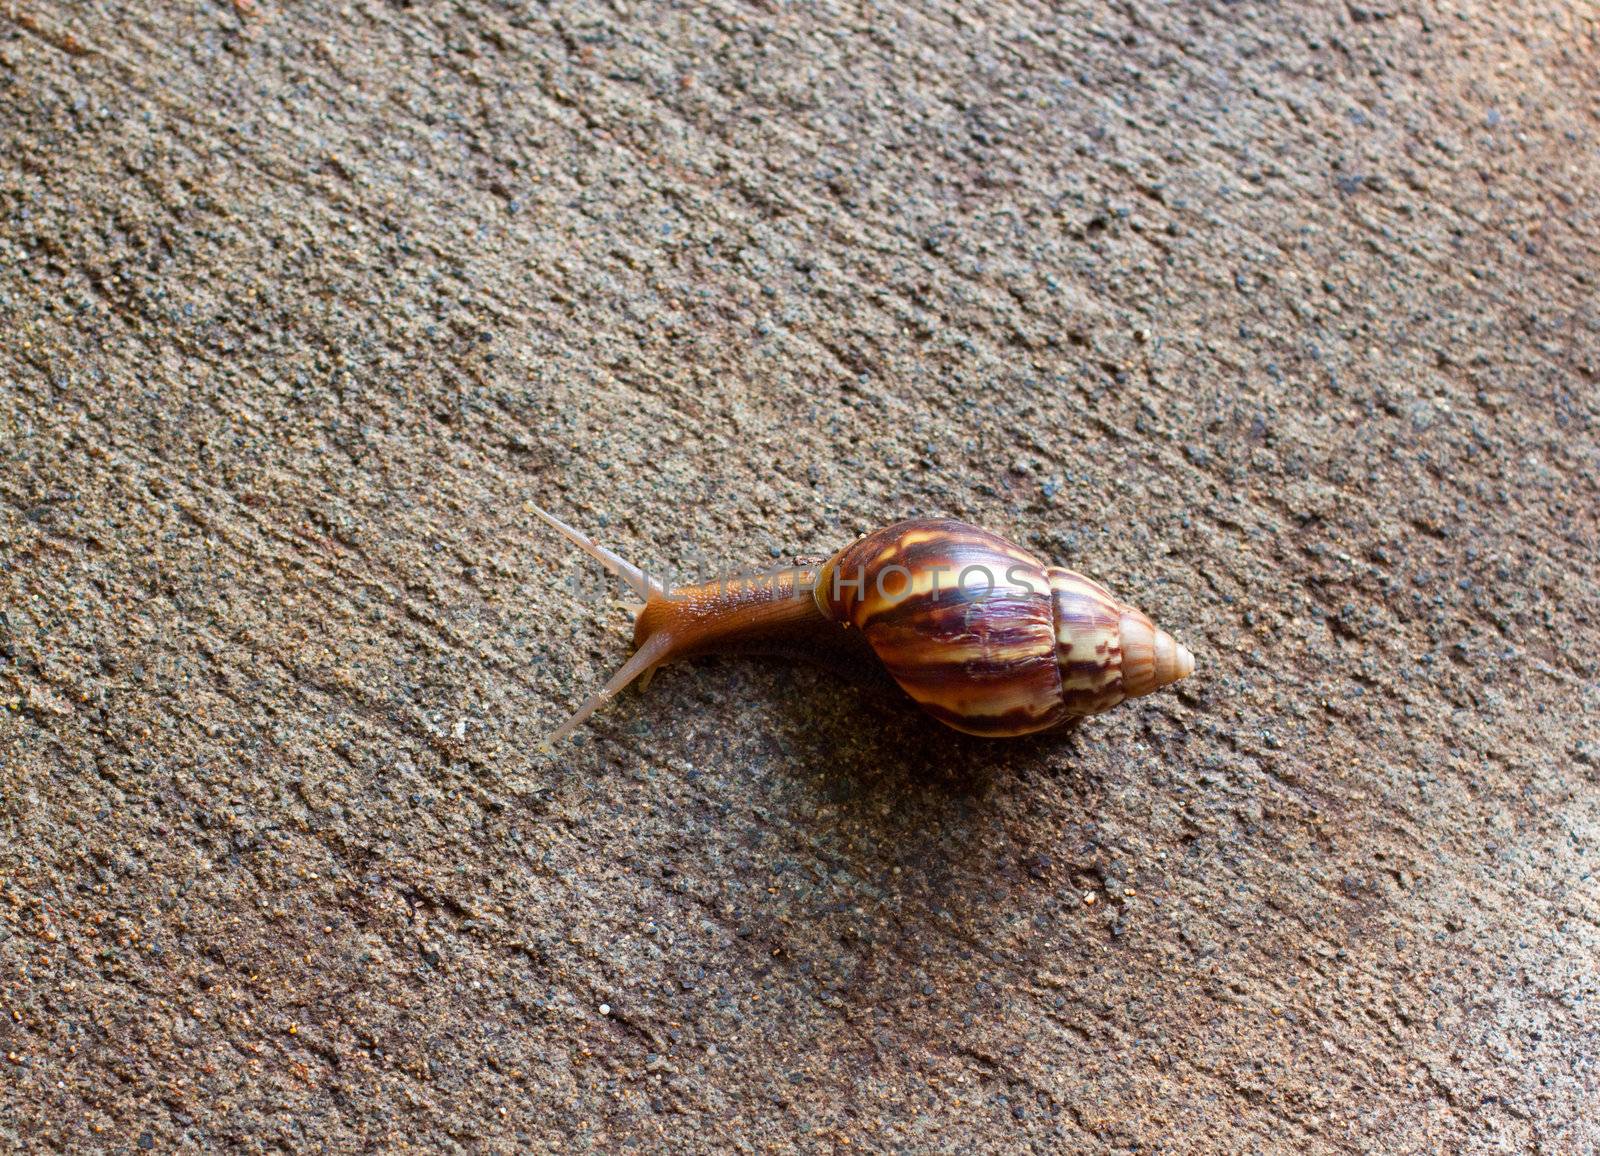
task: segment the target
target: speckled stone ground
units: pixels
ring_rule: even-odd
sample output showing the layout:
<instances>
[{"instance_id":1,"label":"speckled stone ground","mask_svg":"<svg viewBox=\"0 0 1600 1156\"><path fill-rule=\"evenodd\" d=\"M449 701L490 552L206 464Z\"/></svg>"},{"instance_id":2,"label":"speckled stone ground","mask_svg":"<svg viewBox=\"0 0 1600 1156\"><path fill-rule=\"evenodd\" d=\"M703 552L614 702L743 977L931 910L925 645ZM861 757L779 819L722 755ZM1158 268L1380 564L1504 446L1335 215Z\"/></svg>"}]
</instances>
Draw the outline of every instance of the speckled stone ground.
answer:
<instances>
[{"instance_id":1,"label":"speckled stone ground","mask_svg":"<svg viewBox=\"0 0 1600 1156\"><path fill-rule=\"evenodd\" d=\"M144 3L15 1L0 8L0 1148L23 1149L1288 1152L1595 1151L1600 1093L1600 688L1600 315L1600 29L1589 4L1470 0L1453 9L1398 2L940 6ZM709 659L666 671L552 755L536 741L627 652L626 608L573 596L580 565L527 513L531 499L655 566L829 552L857 532L914 513L978 520L1102 578L1194 646L1202 668L1181 690L1122 708L1065 739L990 745L951 738L890 695L785 663Z\"/></svg>"}]
</instances>

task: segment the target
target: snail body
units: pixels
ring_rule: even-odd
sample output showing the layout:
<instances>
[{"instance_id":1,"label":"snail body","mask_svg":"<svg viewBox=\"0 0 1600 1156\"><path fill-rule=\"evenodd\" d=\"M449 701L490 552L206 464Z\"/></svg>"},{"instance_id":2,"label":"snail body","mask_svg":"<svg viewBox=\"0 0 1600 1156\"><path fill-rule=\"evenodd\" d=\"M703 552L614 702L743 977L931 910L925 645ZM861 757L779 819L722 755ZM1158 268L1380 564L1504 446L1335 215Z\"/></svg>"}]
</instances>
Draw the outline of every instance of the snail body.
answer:
<instances>
[{"instance_id":1,"label":"snail body","mask_svg":"<svg viewBox=\"0 0 1600 1156\"><path fill-rule=\"evenodd\" d=\"M536 507L539 516L622 578L645 600L635 622L635 654L549 738L562 739L631 681L679 657L774 648L852 655L869 648L897 684L930 715L958 731L990 738L1033 734L1105 710L1190 675L1194 657L1139 610L1122 603L1094 579L1045 562L1001 536L960 521L928 518L901 522L855 540L820 566L665 590L657 581Z\"/></svg>"}]
</instances>

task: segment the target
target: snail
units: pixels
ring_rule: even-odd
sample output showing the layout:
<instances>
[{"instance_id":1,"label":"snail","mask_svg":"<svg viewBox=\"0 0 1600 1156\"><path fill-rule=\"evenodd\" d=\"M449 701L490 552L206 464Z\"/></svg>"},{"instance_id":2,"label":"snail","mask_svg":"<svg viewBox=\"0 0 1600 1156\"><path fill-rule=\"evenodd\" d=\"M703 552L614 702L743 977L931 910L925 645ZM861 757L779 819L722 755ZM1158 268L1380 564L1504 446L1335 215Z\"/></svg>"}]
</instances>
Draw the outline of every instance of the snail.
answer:
<instances>
[{"instance_id":1,"label":"snail","mask_svg":"<svg viewBox=\"0 0 1600 1156\"><path fill-rule=\"evenodd\" d=\"M667 662L698 655L757 650L800 650L846 658L874 654L895 682L933 718L959 731L978 736L1007 737L1038 733L1105 710L1189 676L1194 656L1140 611L1121 602L1099 583L1074 571L1047 565L1022 547L977 526L941 518L903 521L857 539L821 565L666 589L659 581L540 508L529 506L541 519L627 583L644 602L635 619L634 653L604 686L548 737L551 744L567 736L628 684Z\"/></svg>"}]
</instances>

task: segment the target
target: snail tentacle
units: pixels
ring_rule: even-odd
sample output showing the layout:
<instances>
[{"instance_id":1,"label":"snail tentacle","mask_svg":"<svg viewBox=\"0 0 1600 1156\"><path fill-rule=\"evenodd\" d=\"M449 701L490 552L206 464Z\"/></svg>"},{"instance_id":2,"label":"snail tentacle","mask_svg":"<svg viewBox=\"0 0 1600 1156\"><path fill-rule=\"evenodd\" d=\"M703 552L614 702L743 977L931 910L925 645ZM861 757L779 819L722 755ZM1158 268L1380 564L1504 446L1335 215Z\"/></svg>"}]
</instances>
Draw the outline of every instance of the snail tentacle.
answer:
<instances>
[{"instance_id":1,"label":"snail tentacle","mask_svg":"<svg viewBox=\"0 0 1600 1156\"><path fill-rule=\"evenodd\" d=\"M637 567L537 506L529 503L527 508L547 524L598 561L610 573L623 579L640 598L647 599L653 594L658 595L665 593L661 583Z\"/></svg>"},{"instance_id":2,"label":"snail tentacle","mask_svg":"<svg viewBox=\"0 0 1600 1156\"><path fill-rule=\"evenodd\" d=\"M664 632L655 636L633 653L624 665L615 672L602 689L587 698L570 717L547 736L545 745L551 745L564 739L586 721L593 713L637 678L650 672L672 649L673 638Z\"/></svg>"}]
</instances>

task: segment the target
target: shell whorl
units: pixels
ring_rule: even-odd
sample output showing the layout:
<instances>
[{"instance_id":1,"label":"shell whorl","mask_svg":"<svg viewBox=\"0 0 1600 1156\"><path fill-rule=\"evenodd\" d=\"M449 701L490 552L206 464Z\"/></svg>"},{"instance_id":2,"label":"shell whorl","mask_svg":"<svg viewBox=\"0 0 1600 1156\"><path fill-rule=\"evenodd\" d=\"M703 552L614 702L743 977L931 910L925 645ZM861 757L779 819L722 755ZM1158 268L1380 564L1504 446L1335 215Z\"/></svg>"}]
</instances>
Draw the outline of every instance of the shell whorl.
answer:
<instances>
[{"instance_id":1,"label":"shell whorl","mask_svg":"<svg viewBox=\"0 0 1600 1156\"><path fill-rule=\"evenodd\" d=\"M842 549L819 572L814 597L824 616L861 631L895 681L927 712L955 729L982 736L1016 736L1048 729L1077 716L1098 713L1188 674L1193 658L1140 612L1121 603L1101 585L1073 571L1047 565L1018 545L978 527L951 520L918 520L891 525Z\"/></svg>"}]
</instances>

